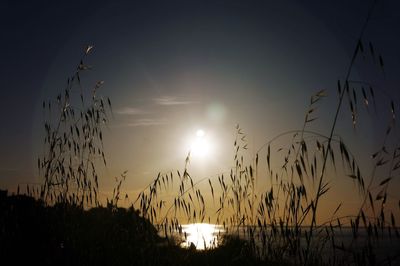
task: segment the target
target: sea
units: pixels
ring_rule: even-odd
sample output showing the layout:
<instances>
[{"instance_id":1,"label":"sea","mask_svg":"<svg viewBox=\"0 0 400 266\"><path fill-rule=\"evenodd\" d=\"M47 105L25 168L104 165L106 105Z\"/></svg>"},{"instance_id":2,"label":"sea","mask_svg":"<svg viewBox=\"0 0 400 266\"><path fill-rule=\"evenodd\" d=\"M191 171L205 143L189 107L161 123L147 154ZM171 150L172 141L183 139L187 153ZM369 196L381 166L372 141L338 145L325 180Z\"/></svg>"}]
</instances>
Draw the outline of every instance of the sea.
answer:
<instances>
[{"instance_id":1,"label":"sea","mask_svg":"<svg viewBox=\"0 0 400 266\"><path fill-rule=\"evenodd\" d=\"M351 265L358 260L362 261L362 257L368 257L369 261L373 260L378 265L400 265L400 236L392 230L391 231L384 229L373 233L372 236L363 228L359 228L356 235L350 226L340 228L320 228L315 231L313 244L318 246L322 258L332 262L333 258L342 260L347 262ZM183 224L178 229L173 232L174 238L177 239L181 247L186 248L194 248L198 250L212 249L217 247L223 243L223 240L226 235L235 235L244 240L249 239L250 227L240 227L234 230L227 228L222 225L203 223L194 223L190 224ZM262 248L261 233L260 227L251 227L254 238L254 243L258 248ZM305 234L301 234L300 243L300 247L306 248L306 239ZM304 227L300 229L303 232L310 228ZM333 230L334 237L332 239L332 230Z\"/></svg>"}]
</instances>

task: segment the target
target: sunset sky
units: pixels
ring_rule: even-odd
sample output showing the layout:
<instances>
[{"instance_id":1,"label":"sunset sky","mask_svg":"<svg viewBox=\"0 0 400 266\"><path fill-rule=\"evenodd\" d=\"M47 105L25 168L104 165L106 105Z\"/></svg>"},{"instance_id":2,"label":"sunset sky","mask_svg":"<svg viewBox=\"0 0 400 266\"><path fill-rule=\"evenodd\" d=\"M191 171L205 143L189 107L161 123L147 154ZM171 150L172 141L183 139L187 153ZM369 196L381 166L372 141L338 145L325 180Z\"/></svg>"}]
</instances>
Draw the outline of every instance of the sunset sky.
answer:
<instances>
[{"instance_id":1,"label":"sunset sky","mask_svg":"<svg viewBox=\"0 0 400 266\"><path fill-rule=\"evenodd\" d=\"M54 97L64 88L67 78L74 72L85 45L93 45L94 49L86 61L94 68L82 76L83 84L90 88L99 80L105 81L99 94L109 97L113 104L114 115L105 132L105 148L108 165L106 169L102 169L104 194L113 189L113 177L128 169L128 176L123 188L128 192L140 191L159 173L183 168L188 151L195 146L207 146L207 151L193 151L190 166L195 179L228 171L233 164L235 125L239 124L247 136L249 154L253 154L267 141L282 132L301 128L311 94L325 88L327 96L319 105L317 113L320 118L312 124L312 129L325 134L329 133L337 100L336 84L338 79L344 79L359 35L372 1L356 0L312 1L229 1L210 1L4 1L0 4L1 16L1 72L0 189L15 190L18 184L42 182L35 165L43 144L42 101ZM380 144L390 117L390 110L384 100L389 96L396 102L396 109L400 114L400 3L395 0L382 0L377 3L363 39L367 51L369 42L373 43L377 54L381 54L384 60L385 72L369 57L357 61L351 76L353 80L369 80L377 90L379 115L364 113L354 132L351 123L351 116L347 109L341 113L337 129L360 158L368 158ZM348 197L349 201L354 185L349 179L343 178L333 183L341 189L332 192L332 198ZM399 176L394 182L394 194L400 187ZM368 161L365 165L366 176L370 167Z\"/></svg>"}]
</instances>

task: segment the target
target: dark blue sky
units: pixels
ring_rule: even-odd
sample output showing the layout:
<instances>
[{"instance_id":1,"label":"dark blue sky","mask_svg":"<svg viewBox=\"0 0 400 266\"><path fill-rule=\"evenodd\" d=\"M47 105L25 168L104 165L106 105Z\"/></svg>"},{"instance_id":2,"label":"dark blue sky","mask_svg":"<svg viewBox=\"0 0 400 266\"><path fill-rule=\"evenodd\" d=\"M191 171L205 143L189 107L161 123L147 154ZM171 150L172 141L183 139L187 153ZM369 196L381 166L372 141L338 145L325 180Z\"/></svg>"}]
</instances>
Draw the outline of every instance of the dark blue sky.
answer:
<instances>
[{"instance_id":1,"label":"dark blue sky","mask_svg":"<svg viewBox=\"0 0 400 266\"><path fill-rule=\"evenodd\" d=\"M0 117L2 127L0 133L0 188L14 188L19 183L37 182L36 159L41 147L41 132L40 105L43 100L55 95L65 84L66 79L73 71L86 44L94 45L95 49L88 62L95 67L85 78L88 86L101 79L106 82L101 92L113 99L116 118L111 122L106 144L111 163L104 175L113 176L127 169L131 176L127 189L136 190L144 186L156 172L182 167L187 148L187 142L198 128L203 128L212 139L215 151L211 161L201 163L197 170L203 175L226 170L232 161L231 150L235 124L239 123L248 133L254 151L269 138L283 131L301 127L303 116L311 94L321 89L328 89L329 100L321 106L320 115L327 117L315 127L326 133L335 103L337 79L343 79L359 34L372 1L285 1L108 1L4 1L0 4L1 44L1 94ZM363 39L367 50L369 40L373 42L377 53L382 54L385 64L385 76L370 59L356 61L353 78L370 81L399 103L400 65L400 3L394 0L380 0L377 4ZM384 117L375 127L370 120L359 126L366 131L372 147L379 128L387 121ZM344 132L351 128L351 121L344 113L338 128ZM364 147L363 142L354 148ZM210 168L205 172L204 163Z\"/></svg>"}]
</instances>

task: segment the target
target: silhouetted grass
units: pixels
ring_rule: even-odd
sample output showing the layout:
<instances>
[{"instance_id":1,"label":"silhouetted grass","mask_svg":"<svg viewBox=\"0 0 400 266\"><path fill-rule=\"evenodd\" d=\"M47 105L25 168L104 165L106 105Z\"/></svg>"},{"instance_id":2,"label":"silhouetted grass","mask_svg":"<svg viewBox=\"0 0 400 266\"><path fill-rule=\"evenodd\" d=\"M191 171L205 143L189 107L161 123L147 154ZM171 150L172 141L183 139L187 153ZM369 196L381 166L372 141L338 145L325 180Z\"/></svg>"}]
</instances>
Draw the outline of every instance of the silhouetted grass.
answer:
<instances>
[{"instance_id":1,"label":"silhouetted grass","mask_svg":"<svg viewBox=\"0 0 400 266\"><path fill-rule=\"evenodd\" d=\"M106 207L96 207L85 211L81 206L59 203L52 206L46 206L43 201L24 195L16 195L10 196L2 195L0 210L0 253L2 261L8 261L14 264L65 265L220 265L250 265L261 265L262 261L251 255L251 251L244 240L236 238L225 242L218 249L199 252L194 249L183 249L171 241L168 245L166 240L158 236L156 229L150 222L140 217L135 209L116 208L110 205Z\"/></svg>"},{"instance_id":2,"label":"silhouetted grass","mask_svg":"<svg viewBox=\"0 0 400 266\"><path fill-rule=\"evenodd\" d=\"M327 122L326 118L318 117L317 107L326 96L326 91L320 91L311 96L310 103L306 111L301 129L285 132L271 139L249 158L246 136L243 130L237 125L236 130L234 165L229 173L220 174L217 178L204 178L195 182L188 170L189 154L183 171L172 172L158 175L150 185L140 194L135 202L142 216L157 224L160 231L167 235L180 231L180 223L210 222L224 225L229 235L235 235L243 238L251 255L261 261L271 261L286 262L296 265L341 265L345 264L368 265L399 263L399 234L393 212L397 211L386 206L388 195L387 191L393 178L400 169L400 147L394 131L397 105L392 99L388 99L386 108L390 117L380 149L371 156L371 162L365 162L373 166L372 174L368 175L362 171L360 162L356 155L349 149L345 139L336 133L336 125L338 121L339 113L349 112L349 120L355 129L363 107L368 113L372 107L376 111L376 90L366 81L352 81L351 76L355 62L360 59L371 58L370 62L379 66L384 74L384 63L381 55L377 55L372 43L368 42L368 50L364 48L363 36L370 19L374 5L372 5L358 39L344 79L337 82L338 100L328 136L310 129L317 119ZM320 199L328 197L331 187L327 176L337 172L336 178L345 178L353 180L355 184L362 202L358 210L351 216L341 217L337 215L345 202L340 203L333 211L329 220L317 223ZM387 250L387 254L377 254L377 247L387 236L391 240L394 255ZM175 192L173 199L168 201L159 197L169 191ZM276 141L290 135L292 139L281 147ZM270 181L262 189L257 185L262 180ZM343 231L350 235L350 240L342 240ZM395 147L387 143L398 143ZM264 165L260 168L260 157ZM376 174L379 170L380 175L379 180ZM208 188L202 183L208 183Z\"/></svg>"},{"instance_id":3,"label":"silhouetted grass","mask_svg":"<svg viewBox=\"0 0 400 266\"><path fill-rule=\"evenodd\" d=\"M233 147L235 152L230 172L195 180L189 173L190 152L183 170L161 173L137 196L130 209L118 208L122 184L127 173L122 174L115 187L112 198L107 200L107 207L102 207L98 199L98 184L97 163L106 163L102 142L102 126L107 122L111 109L111 100L97 96L96 90L103 82L97 83L89 97L85 96L80 80L81 73L89 68L82 62L93 47L88 47L73 76L68 80L66 89L56 100L43 103L45 118L45 154L37 161L44 183L40 190L27 186L27 193L39 199L22 196L4 197L1 220L2 255L11 257L12 252L22 250L30 254L19 259L43 264L106 265L244 265L381 265L399 263L400 237L393 212L398 211L387 207L388 191L393 179L400 172L400 146L394 130L398 103L388 98L386 109L390 117L380 148L372 154L370 162L362 162L349 148L346 140L336 132L339 114L344 112L355 129L363 109L376 111L376 90L366 81L351 81L351 74L355 63L360 58L369 58L384 71L384 61L371 42L366 42L363 36L373 10L372 6L360 34L344 78L337 81L338 100L332 121L318 115L317 107L327 98L328 91L322 90L312 95L299 129L285 132L271 138L252 155L248 150L247 140L243 129L237 126ZM339 217L340 209L347 203L343 202L330 212L332 217L326 221L318 221L321 200L328 197L331 187L327 175L331 178L344 178L354 181L361 204L352 216ZM219 246L201 251L180 248L176 234L181 234L182 223L209 222L223 225L227 233L219 239ZM389 238L395 254L377 254L379 243ZM321 120L330 124L328 136L313 130L312 126ZM75 85L80 89L77 106L70 95ZM367 163L374 166L369 175L360 168Z\"/></svg>"}]
</instances>

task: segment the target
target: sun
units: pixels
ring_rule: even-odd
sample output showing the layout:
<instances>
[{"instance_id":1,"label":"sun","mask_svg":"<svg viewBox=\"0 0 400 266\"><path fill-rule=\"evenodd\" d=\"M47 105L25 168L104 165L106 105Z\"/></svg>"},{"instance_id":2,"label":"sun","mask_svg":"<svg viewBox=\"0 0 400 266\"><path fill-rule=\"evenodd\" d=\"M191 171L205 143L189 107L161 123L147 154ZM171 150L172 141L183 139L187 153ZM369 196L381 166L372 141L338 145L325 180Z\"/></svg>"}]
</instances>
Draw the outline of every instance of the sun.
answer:
<instances>
[{"instance_id":1,"label":"sun","mask_svg":"<svg viewBox=\"0 0 400 266\"><path fill-rule=\"evenodd\" d=\"M196 131L196 136L199 137L200 137L200 138L205 136L205 134L204 130L200 129Z\"/></svg>"},{"instance_id":2,"label":"sun","mask_svg":"<svg viewBox=\"0 0 400 266\"><path fill-rule=\"evenodd\" d=\"M211 150L211 145L209 137L203 129L198 129L196 132L195 137L191 140L190 151L191 155L195 157L204 157L210 154Z\"/></svg>"}]
</instances>

